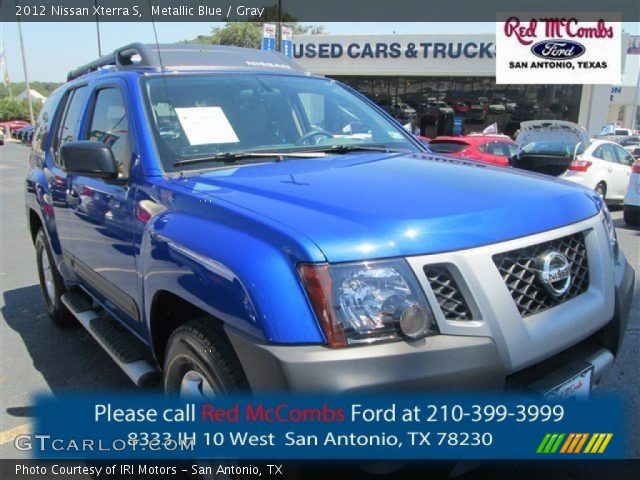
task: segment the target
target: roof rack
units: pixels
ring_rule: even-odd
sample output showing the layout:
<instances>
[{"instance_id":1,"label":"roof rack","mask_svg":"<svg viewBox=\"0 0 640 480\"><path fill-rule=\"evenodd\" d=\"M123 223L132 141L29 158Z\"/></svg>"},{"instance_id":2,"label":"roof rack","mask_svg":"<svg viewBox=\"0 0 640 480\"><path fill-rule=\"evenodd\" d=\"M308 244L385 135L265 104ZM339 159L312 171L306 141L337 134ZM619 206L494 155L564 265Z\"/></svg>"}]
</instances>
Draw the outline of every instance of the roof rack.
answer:
<instances>
[{"instance_id":1,"label":"roof rack","mask_svg":"<svg viewBox=\"0 0 640 480\"><path fill-rule=\"evenodd\" d=\"M192 44L153 44L133 43L117 49L112 53L105 55L73 70L67 75L67 82L104 67L113 66L116 70L149 69L159 71L164 70L193 69L201 68L212 69L229 69L242 68L280 70L296 72L304 72L301 68L289 58L278 52L228 46Z\"/></svg>"}]
</instances>

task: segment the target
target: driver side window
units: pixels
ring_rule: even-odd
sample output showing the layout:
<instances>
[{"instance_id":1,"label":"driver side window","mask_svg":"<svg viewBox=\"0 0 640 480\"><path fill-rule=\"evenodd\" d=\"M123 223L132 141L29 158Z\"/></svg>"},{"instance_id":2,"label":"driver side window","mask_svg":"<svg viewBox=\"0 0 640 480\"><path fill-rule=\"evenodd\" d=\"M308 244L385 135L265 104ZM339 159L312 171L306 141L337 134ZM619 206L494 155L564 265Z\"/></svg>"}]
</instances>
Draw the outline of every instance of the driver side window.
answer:
<instances>
[{"instance_id":1,"label":"driver side window","mask_svg":"<svg viewBox=\"0 0 640 480\"><path fill-rule=\"evenodd\" d=\"M129 126L123 96L118 88L104 88L97 91L89 131L89 140L103 143L111 149L117 165L118 179L128 179L132 153L129 135Z\"/></svg>"}]
</instances>

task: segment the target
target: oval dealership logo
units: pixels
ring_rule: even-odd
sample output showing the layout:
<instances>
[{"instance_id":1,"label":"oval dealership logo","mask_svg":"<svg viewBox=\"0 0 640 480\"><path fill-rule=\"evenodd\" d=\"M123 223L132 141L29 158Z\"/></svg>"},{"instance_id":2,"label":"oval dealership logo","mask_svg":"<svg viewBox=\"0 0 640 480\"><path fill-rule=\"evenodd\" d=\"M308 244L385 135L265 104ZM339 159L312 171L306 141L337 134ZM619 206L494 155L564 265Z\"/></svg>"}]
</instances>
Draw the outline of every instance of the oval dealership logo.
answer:
<instances>
[{"instance_id":1,"label":"oval dealership logo","mask_svg":"<svg viewBox=\"0 0 640 480\"><path fill-rule=\"evenodd\" d=\"M567 60L576 58L584 54L586 50L585 46L578 42L570 40L545 40L534 44L531 48L532 53L540 58L558 60Z\"/></svg>"}]
</instances>

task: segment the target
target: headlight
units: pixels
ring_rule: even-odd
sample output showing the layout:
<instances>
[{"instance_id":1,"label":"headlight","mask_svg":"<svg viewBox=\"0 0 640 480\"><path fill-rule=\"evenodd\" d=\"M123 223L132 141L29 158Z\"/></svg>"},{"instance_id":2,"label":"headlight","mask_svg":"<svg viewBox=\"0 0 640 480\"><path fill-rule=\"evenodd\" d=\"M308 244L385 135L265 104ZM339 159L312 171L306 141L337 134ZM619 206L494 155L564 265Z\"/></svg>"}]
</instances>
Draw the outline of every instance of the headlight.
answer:
<instances>
[{"instance_id":1,"label":"headlight","mask_svg":"<svg viewBox=\"0 0 640 480\"><path fill-rule=\"evenodd\" d=\"M606 205L603 202L602 213L603 211L605 229L606 229L611 251L612 257L617 264L619 255L619 246L614 222Z\"/></svg>"},{"instance_id":2,"label":"headlight","mask_svg":"<svg viewBox=\"0 0 640 480\"><path fill-rule=\"evenodd\" d=\"M303 264L299 268L300 274L313 308L331 347L337 347L381 341L396 340L400 338L417 339L437 332L434 316L414 275L404 260L396 260L332 265Z\"/></svg>"}]
</instances>

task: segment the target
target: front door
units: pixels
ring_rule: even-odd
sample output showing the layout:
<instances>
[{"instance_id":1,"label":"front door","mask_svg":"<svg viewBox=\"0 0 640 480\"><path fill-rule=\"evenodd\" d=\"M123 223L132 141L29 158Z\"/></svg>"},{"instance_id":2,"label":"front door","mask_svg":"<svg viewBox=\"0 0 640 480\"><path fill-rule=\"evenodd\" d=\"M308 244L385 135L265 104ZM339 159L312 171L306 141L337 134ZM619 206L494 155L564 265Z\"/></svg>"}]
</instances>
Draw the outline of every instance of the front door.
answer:
<instances>
[{"instance_id":1,"label":"front door","mask_svg":"<svg viewBox=\"0 0 640 480\"><path fill-rule=\"evenodd\" d=\"M108 180L74 174L71 181L73 194L78 200L72 211L72 225L74 241L74 269L86 287L106 304L113 313L135 330L142 332L138 307L138 294L133 224L135 190L130 186L131 165L137 148L134 137L130 129L130 111L126 99L126 83L110 80L109 84L97 85L92 97L86 129L79 138L106 143L112 151L118 167L118 179Z\"/></svg>"},{"instance_id":2,"label":"front door","mask_svg":"<svg viewBox=\"0 0 640 480\"><path fill-rule=\"evenodd\" d=\"M65 258L73 251L73 239L71 231L71 217L70 210L76 200L71 194L70 186L71 176L62 168L59 153L60 146L66 142L75 140L78 125L84 112L89 88L83 85L66 92L64 97L61 101L62 104L60 118L57 122L57 127L52 139L49 155L44 166L44 170L47 180L51 197L51 204L55 218L55 225L62 253Z\"/></svg>"}]
</instances>

